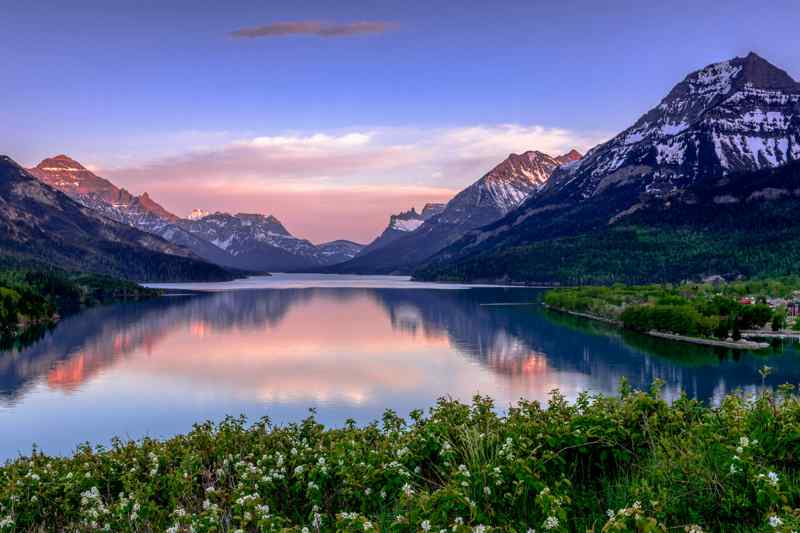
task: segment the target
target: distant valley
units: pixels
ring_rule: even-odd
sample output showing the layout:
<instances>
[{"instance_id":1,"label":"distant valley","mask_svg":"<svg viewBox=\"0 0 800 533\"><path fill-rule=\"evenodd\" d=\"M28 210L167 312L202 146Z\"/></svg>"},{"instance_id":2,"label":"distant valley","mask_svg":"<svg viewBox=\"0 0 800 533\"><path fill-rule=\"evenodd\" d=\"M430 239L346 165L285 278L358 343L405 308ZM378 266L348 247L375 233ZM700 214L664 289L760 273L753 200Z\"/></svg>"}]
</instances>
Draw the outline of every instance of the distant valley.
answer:
<instances>
[{"instance_id":1,"label":"distant valley","mask_svg":"<svg viewBox=\"0 0 800 533\"><path fill-rule=\"evenodd\" d=\"M510 155L444 204L432 203L391 215L383 232L366 245L342 239L318 244L292 234L273 214L195 211L185 219L171 212L146 193L137 196L94 173L65 154L52 157L25 171L8 158L2 159L0 222L5 228L2 253L5 264L53 265L67 270L81 268L138 280L189 279L222 279L269 271L365 274L413 274L416 279L560 284L671 281L718 276L730 278L793 273L800 259L800 224L796 215L800 206L800 85L785 72L754 53L701 68L677 84L661 102L624 131L583 155L573 149L559 156L533 150Z\"/></svg>"}]
</instances>

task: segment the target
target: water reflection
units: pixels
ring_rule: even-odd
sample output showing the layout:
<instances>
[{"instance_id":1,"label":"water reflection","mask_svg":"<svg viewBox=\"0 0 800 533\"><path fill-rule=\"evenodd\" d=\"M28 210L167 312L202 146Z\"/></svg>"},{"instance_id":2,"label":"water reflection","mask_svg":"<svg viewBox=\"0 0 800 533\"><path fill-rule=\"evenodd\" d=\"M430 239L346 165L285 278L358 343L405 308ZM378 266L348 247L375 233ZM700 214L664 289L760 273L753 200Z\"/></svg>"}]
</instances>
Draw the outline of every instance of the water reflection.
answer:
<instances>
[{"instance_id":1,"label":"water reflection","mask_svg":"<svg viewBox=\"0 0 800 533\"><path fill-rule=\"evenodd\" d=\"M192 422L242 412L257 416L268 414L279 420L298 419L310 407L319 407L322 420L337 424L350 416L363 421L377 418L385 407L404 412L431 404L438 396L451 395L465 400L476 393L493 395L502 406L521 397L544 400L555 387L572 398L584 388L611 394L624 376L636 387L646 387L657 377L667 382L666 394L674 398L682 389L699 398L712 400L739 387L752 390L760 380L756 369L766 363L776 368L771 383L797 382L800 372L796 347L790 346L765 356L730 353L623 333L614 329L546 311L538 306L488 306L483 304L501 302L530 302L541 293L528 289L423 290L364 288L312 288L300 289L235 291L163 298L153 301L93 309L66 319L31 347L0 353L0 430L15 429L13 439L0 445L0 458L25 450L35 441L53 451L67 451L83 439L105 443L112 435L164 435L187 430Z\"/></svg>"}]
</instances>

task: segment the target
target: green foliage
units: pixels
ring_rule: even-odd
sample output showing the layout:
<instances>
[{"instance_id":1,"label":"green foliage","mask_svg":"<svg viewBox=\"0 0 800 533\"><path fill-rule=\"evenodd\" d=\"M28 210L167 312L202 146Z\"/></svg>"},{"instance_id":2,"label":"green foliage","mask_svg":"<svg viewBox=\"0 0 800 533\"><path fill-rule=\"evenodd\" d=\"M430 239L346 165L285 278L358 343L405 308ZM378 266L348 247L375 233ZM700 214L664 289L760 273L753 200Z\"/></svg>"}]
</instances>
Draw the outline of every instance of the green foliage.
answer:
<instances>
[{"instance_id":1,"label":"green foliage","mask_svg":"<svg viewBox=\"0 0 800 533\"><path fill-rule=\"evenodd\" d=\"M416 279L434 281L510 281L540 284L585 285L637 284L659 282L678 282L689 279L701 279L711 274L751 278L797 276L800 263L800 234L796 229L764 227L757 231L730 229L707 231L681 227L628 225L611 227L585 234L561 237L519 245L511 242L504 246L474 253L460 259L428 263L413 273Z\"/></svg>"},{"instance_id":2,"label":"green foliage","mask_svg":"<svg viewBox=\"0 0 800 533\"><path fill-rule=\"evenodd\" d=\"M93 305L125 300L135 300L156 296L158 292L130 282L99 275L46 271L0 270L0 340L5 344L27 328L50 322L58 315L65 315Z\"/></svg>"},{"instance_id":3,"label":"green foliage","mask_svg":"<svg viewBox=\"0 0 800 533\"><path fill-rule=\"evenodd\" d=\"M771 329L774 331L780 331L786 328L787 324L787 312L785 307L777 310L774 314L771 321Z\"/></svg>"},{"instance_id":4,"label":"green foliage","mask_svg":"<svg viewBox=\"0 0 800 533\"><path fill-rule=\"evenodd\" d=\"M772 319L773 315L773 311L767 304L756 304L752 305L741 305L736 312L737 322L740 329L753 329L762 327Z\"/></svg>"},{"instance_id":5,"label":"green foliage","mask_svg":"<svg viewBox=\"0 0 800 533\"><path fill-rule=\"evenodd\" d=\"M714 317L703 317L692 305L637 305L626 307L621 316L623 324L626 328L644 332L654 330L691 336L706 337L711 336L718 328L720 320Z\"/></svg>"},{"instance_id":6,"label":"green foliage","mask_svg":"<svg viewBox=\"0 0 800 533\"><path fill-rule=\"evenodd\" d=\"M637 331L646 332L652 330L675 333L683 335L725 339L732 334L734 339L741 338L741 331L761 328L771 321L774 325L785 326L785 308L774 310L764 303L742 305L739 300L742 296L749 295L763 302L768 298L791 295L800 288L800 278L783 278L782 279L745 281L720 284L699 284L695 283L631 286L617 284L611 287L593 286L551 289L544 294L544 302L551 307L568 311L586 313L607 319L620 321L624 327Z\"/></svg>"},{"instance_id":7,"label":"green foliage","mask_svg":"<svg viewBox=\"0 0 800 533\"><path fill-rule=\"evenodd\" d=\"M111 449L80 447L72 457L52 457L36 452L0 467L0 531L80 531L98 529L114 531L392 531L514 532L537 531L655 532L678 531L788 532L800 527L800 485L797 459L800 449L800 400L783 389L779 400L768 394L748 400L730 395L714 408L682 396L669 404L660 397L658 384L649 393L633 391L623 383L621 397L580 395L573 404L555 392L547 406L523 400L500 416L489 398L476 397L471 405L443 399L425 416L417 410L406 421L389 410L380 424L327 429L311 417L299 423L275 428L266 418L249 427L243 418L229 418L218 425L198 423L190 433L164 441L114 442Z\"/></svg>"}]
</instances>

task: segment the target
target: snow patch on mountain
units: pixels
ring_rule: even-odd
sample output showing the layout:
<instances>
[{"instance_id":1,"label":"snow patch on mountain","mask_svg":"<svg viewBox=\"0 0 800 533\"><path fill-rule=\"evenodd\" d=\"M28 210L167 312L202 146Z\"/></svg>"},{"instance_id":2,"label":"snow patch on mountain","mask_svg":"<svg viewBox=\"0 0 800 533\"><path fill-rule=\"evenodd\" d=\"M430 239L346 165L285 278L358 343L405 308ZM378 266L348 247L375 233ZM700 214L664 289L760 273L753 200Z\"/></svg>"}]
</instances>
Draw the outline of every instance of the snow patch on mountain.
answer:
<instances>
[{"instance_id":1,"label":"snow patch on mountain","mask_svg":"<svg viewBox=\"0 0 800 533\"><path fill-rule=\"evenodd\" d=\"M410 232L415 230L420 227L425 220L419 219L407 219L409 220L397 219L393 220L391 224L391 228L400 231L406 232Z\"/></svg>"},{"instance_id":2,"label":"snow patch on mountain","mask_svg":"<svg viewBox=\"0 0 800 533\"><path fill-rule=\"evenodd\" d=\"M722 175L779 166L800 158L800 85L784 72L752 53L744 58L737 58L710 65L689 75L672 89L659 105L645 114L632 126L611 140L594 148L578 163L560 168L549 182L548 188L559 190L572 190L577 197L588 198L605 190L599 186L608 176L627 168L638 168L644 191L661 191L684 187L705 176Z\"/></svg>"}]
</instances>

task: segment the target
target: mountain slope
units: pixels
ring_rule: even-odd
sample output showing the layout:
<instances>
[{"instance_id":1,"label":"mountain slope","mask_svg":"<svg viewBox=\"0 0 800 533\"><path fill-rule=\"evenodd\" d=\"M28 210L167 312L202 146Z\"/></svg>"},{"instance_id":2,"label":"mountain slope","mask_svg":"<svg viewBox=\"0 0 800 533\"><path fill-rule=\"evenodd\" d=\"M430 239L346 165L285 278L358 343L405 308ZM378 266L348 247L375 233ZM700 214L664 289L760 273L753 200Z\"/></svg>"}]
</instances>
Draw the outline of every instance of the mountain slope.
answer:
<instances>
[{"instance_id":1,"label":"mountain slope","mask_svg":"<svg viewBox=\"0 0 800 533\"><path fill-rule=\"evenodd\" d=\"M297 238L290 234L276 217L257 214L240 213L235 215L219 212L193 220L185 219L178 221L180 227L194 236L205 240L228 254L227 263L241 269L283 271L320 266L319 251L310 241Z\"/></svg>"},{"instance_id":2,"label":"mountain slope","mask_svg":"<svg viewBox=\"0 0 800 533\"><path fill-rule=\"evenodd\" d=\"M382 248L402 237L416 230L427 220L443 211L446 204L427 203L419 214L413 207L408 211L401 212L390 216L389 223L384 231L378 237L365 247L360 253L365 255Z\"/></svg>"},{"instance_id":3,"label":"mountain slope","mask_svg":"<svg viewBox=\"0 0 800 533\"><path fill-rule=\"evenodd\" d=\"M60 155L44 160L28 172L52 187L63 192L79 203L96 211L113 220L159 236L172 243L187 248L201 258L221 265L234 266L227 258L226 253L202 239L197 238L177 225L178 217L168 211L152 199L146 192L139 196L132 195L126 189L118 187L111 182L94 174L79 163L65 155Z\"/></svg>"},{"instance_id":4,"label":"mountain slope","mask_svg":"<svg viewBox=\"0 0 800 533\"><path fill-rule=\"evenodd\" d=\"M199 260L186 249L167 242L160 238L113 221L80 204L36 178L6 156L0 156L0 260L3 265L87 271L118 276L139 281L174 280L218 280L233 279L231 273L219 267Z\"/></svg>"},{"instance_id":5,"label":"mountain slope","mask_svg":"<svg viewBox=\"0 0 800 533\"><path fill-rule=\"evenodd\" d=\"M538 151L529 151L522 154L513 154L471 185L463 190L447 203L442 212L424 221L417 229L367 253L363 252L353 260L334 267L335 272L371 273L408 272L437 252L462 237L466 232L493 222L505 215L517 207L532 194L542 188L554 170L562 164L581 156L574 151L556 158Z\"/></svg>"},{"instance_id":6,"label":"mountain slope","mask_svg":"<svg viewBox=\"0 0 800 533\"><path fill-rule=\"evenodd\" d=\"M347 240L341 239L316 245L318 262L322 265L331 265L341 263L349 260L355 257L364 249L364 245Z\"/></svg>"},{"instance_id":7,"label":"mountain slope","mask_svg":"<svg viewBox=\"0 0 800 533\"><path fill-rule=\"evenodd\" d=\"M213 215L196 209L186 220L181 219L156 202L146 193L136 196L95 174L73 159L63 154L44 160L29 171L45 183L63 192L81 204L94 210L111 219L158 236L174 244L187 248L200 258L223 266L258 271L312 268L348 260L355 256L353 244L336 246L330 244L318 249L308 241L294 237L275 218L258 215L231 215L219 213ZM207 222L201 221L210 216Z\"/></svg>"},{"instance_id":8,"label":"mountain slope","mask_svg":"<svg viewBox=\"0 0 800 533\"><path fill-rule=\"evenodd\" d=\"M718 255L705 256L713 249L725 250L729 257L736 255L729 236L737 233L749 247L755 234L766 238L765 229L753 216L794 227L798 224L775 216L794 201L794 161L800 160L800 86L781 70L752 53L746 57L714 64L688 75L658 105L613 139L592 149L585 157L554 172L547 185L518 209L497 222L471 233L438 254L417 275L422 279L496 279L545 282L570 282L628 280L635 274L630 261L637 260L651 280L670 280L689 275L768 271L783 263L781 248L775 247L771 259L764 259L758 268L743 258L740 268ZM636 249L636 238L619 229L635 227L664 238L663 243L669 250ZM730 210L739 215L722 224L713 223L713 215ZM687 253L696 260L704 256L705 265L680 265L678 259L689 261ZM586 253L605 259L605 265L590 260ZM614 266L624 263L630 267L625 273ZM686 243L676 238L676 231L685 233ZM731 272L716 271L723 266ZM624 234L629 240L616 238Z\"/></svg>"},{"instance_id":9,"label":"mountain slope","mask_svg":"<svg viewBox=\"0 0 800 533\"><path fill-rule=\"evenodd\" d=\"M111 182L94 174L72 158L62 154L42 161L35 167L27 170L32 174L52 187L62 191L72 197L92 196L115 207L126 208L149 213L167 221L174 221L179 218L168 211L150 198L146 192L140 196L136 197L123 188L119 188Z\"/></svg>"}]
</instances>

